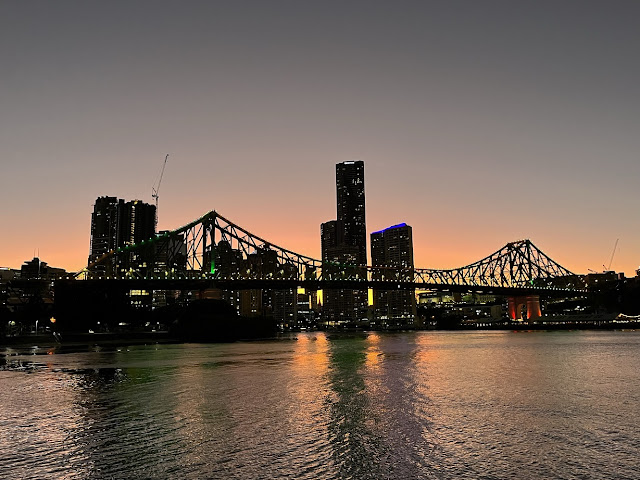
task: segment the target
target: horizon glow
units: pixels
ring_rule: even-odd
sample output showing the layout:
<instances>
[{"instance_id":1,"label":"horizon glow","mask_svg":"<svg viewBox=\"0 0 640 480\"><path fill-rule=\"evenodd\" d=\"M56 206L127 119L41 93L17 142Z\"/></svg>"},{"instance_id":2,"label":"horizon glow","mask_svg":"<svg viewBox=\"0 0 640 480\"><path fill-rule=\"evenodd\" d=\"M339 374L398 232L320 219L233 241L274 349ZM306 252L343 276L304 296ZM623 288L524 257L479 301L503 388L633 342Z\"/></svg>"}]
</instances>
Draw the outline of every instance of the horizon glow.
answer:
<instances>
[{"instance_id":1,"label":"horizon glow","mask_svg":"<svg viewBox=\"0 0 640 480\"><path fill-rule=\"evenodd\" d=\"M610 261L615 241L620 239L610 268L633 277L640 261L640 223L638 219L640 164L640 66L634 61L640 41L640 3L581 2L578 16L574 4L545 1L519 5L502 2L338 2L306 3L249 1L240 3L154 1L93 3L70 1L41 4L10 2L2 5L0 55L4 75L0 90L4 114L0 118L0 266L18 268L38 250L47 264L76 272L85 266L89 251L90 216L96 197L106 195L152 203L152 189L168 152L168 160L159 197L158 230L177 228L214 209L272 243L317 259L320 255L320 223L335 216L335 164L356 158L365 161L368 232L403 221L413 228L415 267L449 269L471 264L516 239L529 238L550 257L573 272L601 271Z\"/></svg>"}]
</instances>

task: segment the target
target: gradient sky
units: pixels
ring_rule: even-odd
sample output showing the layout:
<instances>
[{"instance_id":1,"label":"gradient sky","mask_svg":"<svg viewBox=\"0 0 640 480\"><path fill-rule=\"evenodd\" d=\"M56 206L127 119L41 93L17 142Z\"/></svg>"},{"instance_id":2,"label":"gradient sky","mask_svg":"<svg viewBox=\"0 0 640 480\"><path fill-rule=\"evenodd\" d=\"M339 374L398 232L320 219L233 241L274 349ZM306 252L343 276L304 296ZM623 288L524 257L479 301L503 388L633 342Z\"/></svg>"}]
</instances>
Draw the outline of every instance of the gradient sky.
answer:
<instances>
[{"instance_id":1,"label":"gradient sky","mask_svg":"<svg viewBox=\"0 0 640 480\"><path fill-rule=\"evenodd\" d=\"M96 197L106 195L149 201L166 153L170 155L160 192L159 229L173 229L212 209L274 243L314 257L320 257L319 223L335 218L335 163L355 159L365 160L368 233L404 221L413 227L416 267L453 268L476 261L514 240L527 238L572 272L600 271L608 264L617 237L621 240L611 268L632 275L640 263L640 65L639 1L225 1L43 1L3 0L0 11L0 266L18 267L36 253L50 265L75 270L86 264L89 249L90 217Z\"/></svg>"}]
</instances>

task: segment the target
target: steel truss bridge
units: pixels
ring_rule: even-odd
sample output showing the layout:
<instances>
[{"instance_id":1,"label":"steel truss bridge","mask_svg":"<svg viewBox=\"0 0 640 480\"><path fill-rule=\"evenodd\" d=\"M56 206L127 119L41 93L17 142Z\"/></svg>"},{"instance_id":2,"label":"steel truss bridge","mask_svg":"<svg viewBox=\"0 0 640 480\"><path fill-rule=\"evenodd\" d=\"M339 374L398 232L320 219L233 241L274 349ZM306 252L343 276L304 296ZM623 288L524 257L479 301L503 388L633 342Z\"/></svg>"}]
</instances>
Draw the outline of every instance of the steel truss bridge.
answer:
<instances>
[{"instance_id":1,"label":"steel truss bridge","mask_svg":"<svg viewBox=\"0 0 640 480\"><path fill-rule=\"evenodd\" d=\"M109 251L82 271L77 277L89 280L117 280L132 287L142 283L155 289L201 288L206 285L233 290L268 288L351 289L412 289L466 291L518 295L523 293L556 294L578 293L587 291L583 277L570 272L541 251L529 240L521 240L509 243L490 255L469 265L453 269L398 268L349 265L323 261L299 254L269 242L227 219L215 211L210 211L201 217L175 230L160 233L148 240Z\"/></svg>"}]
</instances>

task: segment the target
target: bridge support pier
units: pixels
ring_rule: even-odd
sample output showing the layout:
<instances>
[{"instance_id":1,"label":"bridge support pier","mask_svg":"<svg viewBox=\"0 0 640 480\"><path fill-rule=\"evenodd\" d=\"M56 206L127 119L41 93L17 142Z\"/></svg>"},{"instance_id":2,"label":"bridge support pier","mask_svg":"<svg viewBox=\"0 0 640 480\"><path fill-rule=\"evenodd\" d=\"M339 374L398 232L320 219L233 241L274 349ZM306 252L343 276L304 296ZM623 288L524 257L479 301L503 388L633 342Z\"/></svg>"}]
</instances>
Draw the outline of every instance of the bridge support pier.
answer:
<instances>
[{"instance_id":1,"label":"bridge support pier","mask_svg":"<svg viewBox=\"0 0 640 480\"><path fill-rule=\"evenodd\" d=\"M533 320L542 316L539 295L527 295L529 296L508 297L508 307L510 320ZM524 318L525 313L524 309L526 306L526 318Z\"/></svg>"}]
</instances>

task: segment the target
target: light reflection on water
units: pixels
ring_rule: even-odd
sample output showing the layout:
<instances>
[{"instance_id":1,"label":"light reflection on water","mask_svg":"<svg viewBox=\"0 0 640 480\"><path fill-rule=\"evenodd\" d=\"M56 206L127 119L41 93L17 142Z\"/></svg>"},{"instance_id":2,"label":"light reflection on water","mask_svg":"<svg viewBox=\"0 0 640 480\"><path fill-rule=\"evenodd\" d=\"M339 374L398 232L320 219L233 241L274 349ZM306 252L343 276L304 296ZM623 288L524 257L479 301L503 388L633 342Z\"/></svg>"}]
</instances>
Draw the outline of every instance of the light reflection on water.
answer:
<instances>
[{"instance_id":1,"label":"light reflection on water","mask_svg":"<svg viewBox=\"0 0 640 480\"><path fill-rule=\"evenodd\" d=\"M315 332L274 341L203 345L160 345L112 348L88 347L79 351L5 350L0 365L0 473L8 478L164 478L174 474L184 478L341 478L366 479L395 478L637 478L640 425L637 415L640 398L640 332L423 332L390 334L372 333L336 336Z\"/></svg>"}]
</instances>

